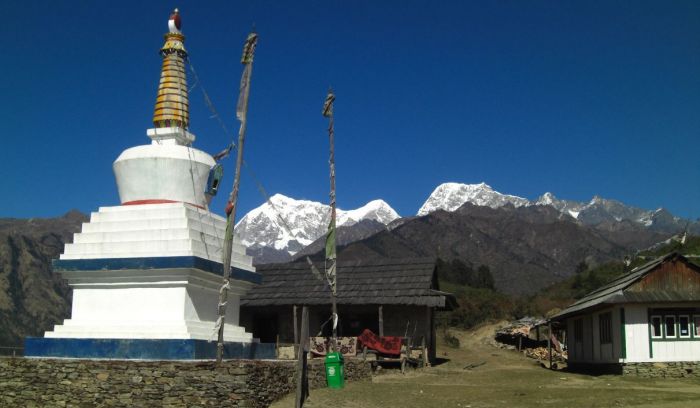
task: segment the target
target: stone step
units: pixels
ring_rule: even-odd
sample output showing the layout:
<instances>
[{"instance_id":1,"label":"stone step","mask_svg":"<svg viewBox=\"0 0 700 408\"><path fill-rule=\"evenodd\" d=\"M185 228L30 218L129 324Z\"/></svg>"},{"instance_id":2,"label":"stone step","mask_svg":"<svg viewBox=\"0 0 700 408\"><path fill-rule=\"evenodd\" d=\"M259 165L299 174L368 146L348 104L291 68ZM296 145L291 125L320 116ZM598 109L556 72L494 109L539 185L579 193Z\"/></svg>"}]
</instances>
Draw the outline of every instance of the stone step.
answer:
<instances>
[{"instance_id":1,"label":"stone step","mask_svg":"<svg viewBox=\"0 0 700 408\"><path fill-rule=\"evenodd\" d=\"M67 244L60 259L84 259L162 257L183 256L196 256L216 262L221 262L222 254L222 248L214 245L205 245L201 242L187 239L180 240L106 243ZM237 246L232 253L236 256L232 261L233 265L249 269L253 258L244 254L244 248Z\"/></svg>"},{"instance_id":2,"label":"stone step","mask_svg":"<svg viewBox=\"0 0 700 408\"><path fill-rule=\"evenodd\" d=\"M216 338L213 322L198 322L187 322L187 324L170 324L154 323L150 325L134 325L123 322L119 324L112 322L86 322L82 323L66 320L63 325L54 325L54 330L45 332L44 337L55 338L100 338L107 339L111 338L148 339L191 339L208 340ZM226 324L224 330L225 341L252 341L252 335L239 326Z\"/></svg>"}]
</instances>

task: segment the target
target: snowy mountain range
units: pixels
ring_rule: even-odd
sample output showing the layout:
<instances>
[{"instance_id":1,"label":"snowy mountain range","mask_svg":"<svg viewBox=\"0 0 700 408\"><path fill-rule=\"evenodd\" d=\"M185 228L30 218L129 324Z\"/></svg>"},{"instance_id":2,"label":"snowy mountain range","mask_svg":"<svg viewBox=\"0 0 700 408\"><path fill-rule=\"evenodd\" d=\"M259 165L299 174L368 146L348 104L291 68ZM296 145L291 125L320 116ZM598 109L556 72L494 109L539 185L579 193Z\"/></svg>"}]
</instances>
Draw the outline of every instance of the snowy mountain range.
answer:
<instances>
[{"instance_id":1,"label":"snowy mountain range","mask_svg":"<svg viewBox=\"0 0 700 408\"><path fill-rule=\"evenodd\" d=\"M688 227L692 233L700 233L700 225L674 216L663 208L650 211L626 205L618 201L595 196L588 202L582 202L559 199L549 192L532 201L522 197L500 193L485 183L473 184L445 183L438 186L419 209L417 216L423 216L438 210L455 211L466 203L495 209L508 205L516 207L551 206L565 217L571 217L581 224L608 230L623 228L625 224L643 226L655 232L668 233L677 233ZM267 202L246 214L236 226L236 232L257 263L287 261L326 233L330 214L330 206L318 202L294 199L277 193ZM351 241L353 237L364 237L384 225L392 224L390 228L398 227L400 215L384 200L374 200L359 208L346 211L338 210L337 226L348 228L356 225L356 233L344 232L344 236Z\"/></svg>"},{"instance_id":2,"label":"snowy mountain range","mask_svg":"<svg viewBox=\"0 0 700 408\"><path fill-rule=\"evenodd\" d=\"M269 201L247 213L236 225L236 231L245 247L252 251L264 248L272 250L285 252L289 255L293 255L326 233L327 228L330 217L330 206L317 202L306 200L298 200L276 193ZM353 210L337 210L337 226L351 226L363 220L371 220L386 225L401 216L383 200L374 200L361 207Z\"/></svg>"},{"instance_id":3,"label":"snowy mountain range","mask_svg":"<svg viewBox=\"0 0 700 408\"><path fill-rule=\"evenodd\" d=\"M507 204L511 204L516 207L530 204L529 200L524 198L515 196L502 194L494 190L489 185L483 183L477 184L445 183L438 186L431 194L416 214L420 216L426 215L436 210L440 209L448 211L453 211L457 209L467 202L480 206L487 206L493 208L497 208Z\"/></svg>"},{"instance_id":4,"label":"snowy mountain range","mask_svg":"<svg viewBox=\"0 0 700 408\"><path fill-rule=\"evenodd\" d=\"M515 207L539 205L548 205L586 225L603 225L607 223L628 222L639 224L654 230L665 232L677 232L683 229L689 224L688 220L674 216L665 209L646 210L626 205L619 201L595 196L588 202L582 202L558 199L550 191L544 194L534 201L521 197L499 193L485 183L474 184L444 183L437 187L418 211L418 215L421 216L440 209L452 212L466 203L494 208L510 204ZM693 228L697 227L696 223Z\"/></svg>"}]
</instances>

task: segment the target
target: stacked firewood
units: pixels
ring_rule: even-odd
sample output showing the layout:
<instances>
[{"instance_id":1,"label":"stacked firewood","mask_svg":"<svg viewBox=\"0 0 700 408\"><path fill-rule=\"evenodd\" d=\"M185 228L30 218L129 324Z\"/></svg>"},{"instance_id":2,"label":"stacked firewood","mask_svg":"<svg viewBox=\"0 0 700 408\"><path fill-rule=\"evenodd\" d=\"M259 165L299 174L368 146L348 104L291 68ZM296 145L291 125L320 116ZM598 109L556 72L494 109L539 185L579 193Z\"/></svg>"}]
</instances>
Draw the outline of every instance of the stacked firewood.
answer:
<instances>
[{"instance_id":1,"label":"stacked firewood","mask_svg":"<svg viewBox=\"0 0 700 408\"><path fill-rule=\"evenodd\" d=\"M549 353L547 347L535 347L537 348L532 348L524 350L524 354L528 357L535 359L542 360L549 360ZM568 356L566 351L560 353L553 348L553 361L566 361Z\"/></svg>"}]
</instances>

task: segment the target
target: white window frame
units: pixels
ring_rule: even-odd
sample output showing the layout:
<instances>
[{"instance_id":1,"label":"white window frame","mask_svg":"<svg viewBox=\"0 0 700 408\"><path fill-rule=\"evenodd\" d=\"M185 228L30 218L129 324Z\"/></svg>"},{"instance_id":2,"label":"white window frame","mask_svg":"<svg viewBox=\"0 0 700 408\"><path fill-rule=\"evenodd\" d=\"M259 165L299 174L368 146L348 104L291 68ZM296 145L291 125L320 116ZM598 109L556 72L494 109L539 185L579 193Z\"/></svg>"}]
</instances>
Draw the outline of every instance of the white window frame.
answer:
<instances>
[{"instance_id":1,"label":"white window frame","mask_svg":"<svg viewBox=\"0 0 700 408\"><path fill-rule=\"evenodd\" d=\"M676 315L664 315L663 322L663 330L664 338L666 338L673 339L678 338L677 321ZM669 336L666 329L667 329L667 319L672 317L673 321L674 334L673 336Z\"/></svg>"},{"instance_id":2,"label":"white window frame","mask_svg":"<svg viewBox=\"0 0 700 408\"><path fill-rule=\"evenodd\" d=\"M651 338L654 339L662 339L664 336L664 320L662 316L660 315L652 315L650 319L651 331L650 329ZM656 336L654 333L654 319L659 319L659 332Z\"/></svg>"},{"instance_id":3,"label":"white window frame","mask_svg":"<svg viewBox=\"0 0 700 408\"><path fill-rule=\"evenodd\" d=\"M690 316L686 314L683 314L678 316L677 326L677 330L678 338L685 338L683 339L691 338L692 329L693 329L691 321ZM687 321L687 335L683 335L681 331L681 319L686 317Z\"/></svg>"}]
</instances>

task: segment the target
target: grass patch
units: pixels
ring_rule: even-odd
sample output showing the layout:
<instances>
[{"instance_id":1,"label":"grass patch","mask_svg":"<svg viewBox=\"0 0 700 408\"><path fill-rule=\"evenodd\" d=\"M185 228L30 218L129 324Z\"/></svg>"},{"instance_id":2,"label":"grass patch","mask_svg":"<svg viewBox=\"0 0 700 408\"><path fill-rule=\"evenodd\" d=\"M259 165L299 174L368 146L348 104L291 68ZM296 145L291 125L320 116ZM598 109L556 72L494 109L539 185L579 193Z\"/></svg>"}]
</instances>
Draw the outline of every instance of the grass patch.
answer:
<instances>
[{"instance_id":1,"label":"grass patch","mask_svg":"<svg viewBox=\"0 0 700 408\"><path fill-rule=\"evenodd\" d=\"M654 407L671 408L695 406L700 396L697 380L647 379L613 376L590 376L543 369L534 361L517 352L498 349L488 345L486 341L493 334L495 326L474 331L455 332L455 336L462 340L460 349L451 349L442 344L437 353L449 359L447 363L426 369L410 371L406 376L389 369L387 373L375 376L372 381L348 383L345 389L339 390L322 389L312 390L310 399L304 406L308 408L334 407L343 408L380 408L393 407L416 408L435 407L442 408L539 407L545 406L578 408L583 407ZM274 408L294 407L293 396L273 404ZM464 369L482 361L484 364L472 369Z\"/></svg>"}]
</instances>

